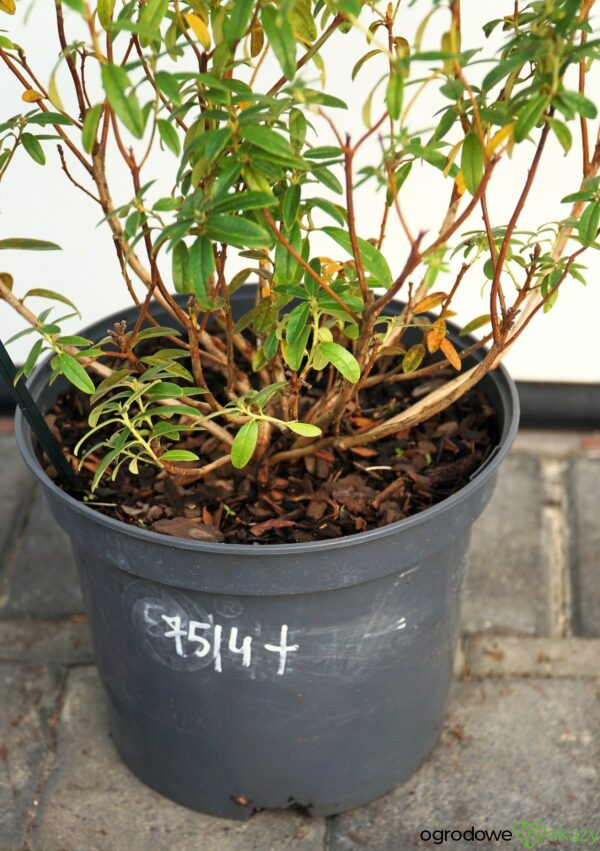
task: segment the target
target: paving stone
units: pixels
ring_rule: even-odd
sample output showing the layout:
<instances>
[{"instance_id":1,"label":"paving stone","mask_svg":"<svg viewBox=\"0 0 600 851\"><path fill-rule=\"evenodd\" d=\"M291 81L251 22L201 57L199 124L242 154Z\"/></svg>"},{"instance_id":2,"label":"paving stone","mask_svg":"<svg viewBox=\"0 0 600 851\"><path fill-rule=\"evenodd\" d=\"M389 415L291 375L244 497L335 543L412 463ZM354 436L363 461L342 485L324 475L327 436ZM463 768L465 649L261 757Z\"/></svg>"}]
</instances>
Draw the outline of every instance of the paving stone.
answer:
<instances>
[{"instance_id":1,"label":"paving stone","mask_svg":"<svg viewBox=\"0 0 600 851\"><path fill-rule=\"evenodd\" d=\"M13 435L8 433L0 433L0 571L4 569L6 552L16 530L17 525L16 520L20 508L25 502L33 484L19 455Z\"/></svg>"},{"instance_id":2,"label":"paving stone","mask_svg":"<svg viewBox=\"0 0 600 851\"><path fill-rule=\"evenodd\" d=\"M0 619L36 617L45 618L56 618L83 612L83 604L79 580L68 538L55 522L46 508L40 492L36 489L30 511L28 524L22 535L20 546L5 570L2 580L0 602Z\"/></svg>"},{"instance_id":3,"label":"paving stone","mask_svg":"<svg viewBox=\"0 0 600 851\"><path fill-rule=\"evenodd\" d=\"M582 459L572 461L569 471L569 493L572 512L571 523L571 549L573 569L573 585L575 630L582 635L600 636L600 459Z\"/></svg>"},{"instance_id":4,"label":"paving stone","mask_svg":"<svg viewBox=\"0 0 600 851\"><path fill-rule=\"evenodd\" d=\"M17 661L40 665L52 664L66 666L89 663L93 661L90 633L86 615L74 615L69 618L58 620L20 620L0 621L0 662Z\"/></svg>"},{"instance_id":5,"label":"paving stone","mask_svg":"<svg viewBox=\"0 0 600 851\"><path fill-rule=\"evenodd\" d=\"M1 664L0 670L0 851L14 851L22 845L28 814L35 792L42 765L51 737L51 719L58 705L61 677L56 671L44 668L12 664Z\"/></svg>"},{"instance_id":6,"label":"paving stone","mask_svg":"<svg viewBox=\"0 0 600 851\"><path fill-rule=\"evenodd\" d=\"M421 840L421 831L482 829L511 830L516 820L541 820L548 830L600 829L600 742L599 727L600 687L597 681L538 680L530 679L455 684L444 732L432 757L412 779L376 802L337 817L330 835L330 851L385 851L437 847L432 840ZM472 841L461 839L442 846L462 851L486 851L517 846L517 842ZM550 835L534 847L543 851L556 847Z\"/></svg>"},{"instance_id":7,"label":"paving stone","mask_svg":"<svg viewBox=\"0 0 600 851\"><path fill-rule=\"evenodd\" d=\"M586 450L591 451L598 436L593 433L571 430L566 431L556 430L525 429L518 432L512 450L512 454L525 454L537 457L543 457L560 459L575 456Z\"/></svg>"},{"instance_id":8,"label":"paving stone","mask_svg":"<svg viewBox=\"0 0 600 851\"><path fill-rule=\"evenodd\" d=\"M549 630L549 588L548 563L544 552L542 524L542 486L540 464L535 458L510 456L501 468L496 490L489 505L474 525L470 547L463 613L463 630L469 633L486 631L543 634Z\"/></svg>"},{"instance_id":9,"label":"paving stone","mask_svg":"<svg viewBox=\"0 0 600 851\"><path fill-rule=\"evenodd\" d=\"M556 638L479 635L464 639L465 666L470 676L481 677L532 676L537 677L600 677L600 640L588 638Z\"/></svg>"},{"instance_id":10,"label":"paving stone","mask_svg":"<svg viewBox=\"0 0 600 851\"><path fill-rule=\"evenodd\" d=\"M78 668L70 673L62 717L58 732L56 759L38 810L38 819L30 839L32 851L200 851L322 851L325 835L325 820L310 819L293 812L261 812L246 822L234 822L200 814L178 805L152 791L135 778L119 759L109 738L104 709L104 698L95 670L91 668Z\"/></svg>"}]
</instances>

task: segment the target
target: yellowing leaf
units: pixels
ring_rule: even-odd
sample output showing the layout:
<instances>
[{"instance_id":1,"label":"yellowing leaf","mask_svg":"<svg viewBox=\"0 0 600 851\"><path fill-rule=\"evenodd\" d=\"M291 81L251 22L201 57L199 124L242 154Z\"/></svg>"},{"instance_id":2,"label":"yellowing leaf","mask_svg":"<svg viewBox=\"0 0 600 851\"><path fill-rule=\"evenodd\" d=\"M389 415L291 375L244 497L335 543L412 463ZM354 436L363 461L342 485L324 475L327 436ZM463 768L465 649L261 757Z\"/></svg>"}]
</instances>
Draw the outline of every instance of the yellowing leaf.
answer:
<instances>
[{"instance_id":1,"label":"yellowing leaf","mask_svg":"<svg viewBox=\"0 0 600 851\"><path fill-rule=\"evenodd\" d=\"M446 332L446 324L443 319L439 319L434 322L432 327L426 335L425 340L427 348L430 353L437 351L440 347L442 342L445 338Z\"/></svg>"},{"instance_id":2,"label":"yellowing leaf","mask_svg":"<svg viewBox=\"0 0 600 851\"><path fill-rule=\"evenodd\" d=\"M0 275L0 280L8 289L12 291L14 279L9 273L3 272Z\"/></svg>"},{"instance_id":3,"label":"yellowing leaf","mask_svg":"<svg viewBox=\"0 0 600 851\"><path fill-rule=\"evenodd\" d=\"M44 99L44 95L41 93L33 89L27 89L22 95L22 101L29 103L33 103Z\"/></svg>"},{"instance_id":4,"label":"yellowing leaf","mask_svg":"<svg viewBox=\"0 0 600 851\"><path fill-rule=\"evenodd\" d=\"M412 310L413 314L418 314L430 310L444 302L447 297L446 292L435 292L437 293L432 293L426 296L417 303Z\"/></svg>"},{"instance_id":5,"label":"yellowing leaf","mask_svg":"<svg viewBox=\"0 0 600 851\"><path fill-rule=\"evenodd\" d=\"M514 121L502 128L491 137L486 145L486 150L489 156L507 139L510 137L513 132L514 126Z\"/></svg>"},{"instance_id":6,"label":"yellowing leaf","mask_svg":"<svg viewBox=\"0 0 600 851\"><path fill-rule=\"evenodd\" d=\"M15 14L16 8L15 4L15 0L0 0L0 10L6 13L11 15Z\"/></svg>"},{"instance_id":7,"label":"yellowing leaf","mask_svg":"<svg viewBox=\"0 0 600 851\"><path fill-rule=\"evenodd\" d=\"M51 75L49 82L48 89L48 95L51 102L55 107L57 109L62 112L64 109L58 90L56 82L56 67Z\"/></svg>"},{"instance_id":8,"label":"yellowing leaf","mask_svg":"<svg viewBox=\"0 0 600 851\"><path fill-rule=\"evenodd\" d=\"M457 351L451 342L446 338L440 343L440 348L446 358L449 362L457 371L461 371L462 363Z\"/></svg>"},{"instance_id":9,"label":"yellowing leaf","mask_svg":"<svg viewBox=\"0 0 600 851\"><path fill-rule=\"evenodd\" d=\"M196 14L187 12L184 16L186 21L194 33L196 37L204 49L207 50L210 48L211 40L209 32L207 27L203 20Z\"/></svg>"}]
</instances>

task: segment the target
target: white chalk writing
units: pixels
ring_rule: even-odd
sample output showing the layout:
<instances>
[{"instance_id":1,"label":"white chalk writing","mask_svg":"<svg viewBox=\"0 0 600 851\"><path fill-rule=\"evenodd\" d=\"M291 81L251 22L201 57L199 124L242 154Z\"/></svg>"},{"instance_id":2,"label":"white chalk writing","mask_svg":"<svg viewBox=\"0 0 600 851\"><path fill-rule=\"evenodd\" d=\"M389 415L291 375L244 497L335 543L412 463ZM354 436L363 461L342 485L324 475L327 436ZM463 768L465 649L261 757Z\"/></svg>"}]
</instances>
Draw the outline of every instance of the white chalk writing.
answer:
<instances>
[{"instance_id":1,"label":"white chalk writing","mask_svg":"<svg viewBox=\"0 0 600 851\"><path fill-rule=\"evenodd\" d=\"M173 638L176 656L185 658L193 655L201 658L211 655L215 672L222 672L223 666L222 647L224 643L230 653L240 655L242 667L250 667L252 660L252 649L253 637L249 635L243 636L239 642L239 631L237 627L229 628L228 639L224 641L224 630L223 625L189 619L186 626L181 616L160 614L168 629L163 634L165 638ZM276 654L278 658L276 674L281 675L285 674L288 654L298 651L300 645L288 643L288 625L281 626L278 644L266 643L261 646L270 653ZM185 642L193 646L190 650Z\"/></svg>"}]
</instances>

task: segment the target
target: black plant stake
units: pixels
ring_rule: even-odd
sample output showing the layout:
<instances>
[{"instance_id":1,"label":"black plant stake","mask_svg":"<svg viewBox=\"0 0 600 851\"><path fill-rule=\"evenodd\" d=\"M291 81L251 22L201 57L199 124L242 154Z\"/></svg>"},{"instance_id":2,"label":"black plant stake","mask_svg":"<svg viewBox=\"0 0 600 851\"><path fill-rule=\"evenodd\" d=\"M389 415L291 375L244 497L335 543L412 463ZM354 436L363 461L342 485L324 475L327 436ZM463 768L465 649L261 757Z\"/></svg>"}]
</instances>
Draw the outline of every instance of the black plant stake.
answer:
<instances>
[{"instance_id":1,"label":"black plant stake","mask_svg":"<svg viewBox=\"0 0 600 851\"><path fill-rule=\"evenodd\" d=\"M0 376L6 384L28 423L36 435L42 448L53 465L63 482L73 488L81 490L82 484L65 457L59 444L56 440L43 418L26 386L24 379L20 379L15 386L14 380L17 370L3 343L0 340Z\"/></svg>"}]
</instances>

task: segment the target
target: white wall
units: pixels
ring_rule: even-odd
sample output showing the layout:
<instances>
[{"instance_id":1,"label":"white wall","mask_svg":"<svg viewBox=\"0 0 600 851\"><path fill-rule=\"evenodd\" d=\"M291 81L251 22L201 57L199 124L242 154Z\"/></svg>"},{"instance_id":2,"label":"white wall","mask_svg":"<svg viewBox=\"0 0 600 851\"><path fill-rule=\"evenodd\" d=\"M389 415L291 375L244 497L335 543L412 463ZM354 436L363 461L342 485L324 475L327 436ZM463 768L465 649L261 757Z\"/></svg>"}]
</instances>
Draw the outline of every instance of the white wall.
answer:
<instances>
[{"instance_id":1,"label":"white wall","mask_svg":"<svg viewBox=\"0 0 600 851\"><path fill-rule=\"evenodd\" d=\"M54 155L44 168L33 165L25 152L20 151L0 188L0 236L31 236L55 241L64 247L62 253L1 252L2 269L14 274L17 294L33 286L60 290L78 304L84 324L129 303L106 224L97 227L100 209L68 183ZM590 251L586 256L588 286L566 281L554 310L536 318L504 361L518 379L600 382L600 361L597 343L600 312L600 254ZM339 35L330 40L324 55L328 68L327 89L357 107L351 113L332 112L341 127L356 137L363 132L359 107L379 73L378 58L363 68L354 87L350 88L350 68L363 51L361 34ZM542 223L565 215L566 205L560 205L560 198L578 187L580 161L578 140L568 166L557 142L552 138L522 220L523 228L536 228ZM415 232L423 228L435 233L447 202L447 185L439 194L440 179L429 169L414 169L403 191L403 208ZM47 81L58 51L48 33L46 4L37 3L32 9L25 26L21 7L15 19L1 18L13 38L24 46L43 81ZM513 160L498 166L488 200L493 224L505 224L513 209L517 189L534 150L532 145L520 145ZM513 4L497 0L477 3L465 2L463 47L482 45L481 22L506 13ZM465 310L459 316L465 321L487 311L483 277L473 269L458 304ZM381 212L381 202L368 187L358 193L357 204L360 235L376 236ZM23 109L20 88L0 69L2 117ZM392 269L400 265L406 253L406 241L394 220L385 244ZM154 157L144 179L168 178L176 160L169 153ZM0 302L0 328L4 340L22 326L22 321ZM426 4L418 3L402 12L404 31L410 39ZM424 96L412 117L425 127L432 125L433 102ZM116 203L131 197L127 175L115 164L117 176L114 193ZM260 77L266 85L280 75L272 62L266 62ZM320 145L333 141L328 127L317 120ZM16 360L26 353L29 343L20 341L11 348ZM443 11L432 24L431 35L444 29ZM366 161L377 156L376 141L365 152ZM468 229L481 228L481 217L473 216ZM322 252L334 251L332 244L324 239ZM80 322L73 319L69 329L73 331ZM72 171L85 180L75 164ZM66 80L60 89L69 91Z\"/></svg>"}]
</instances>

